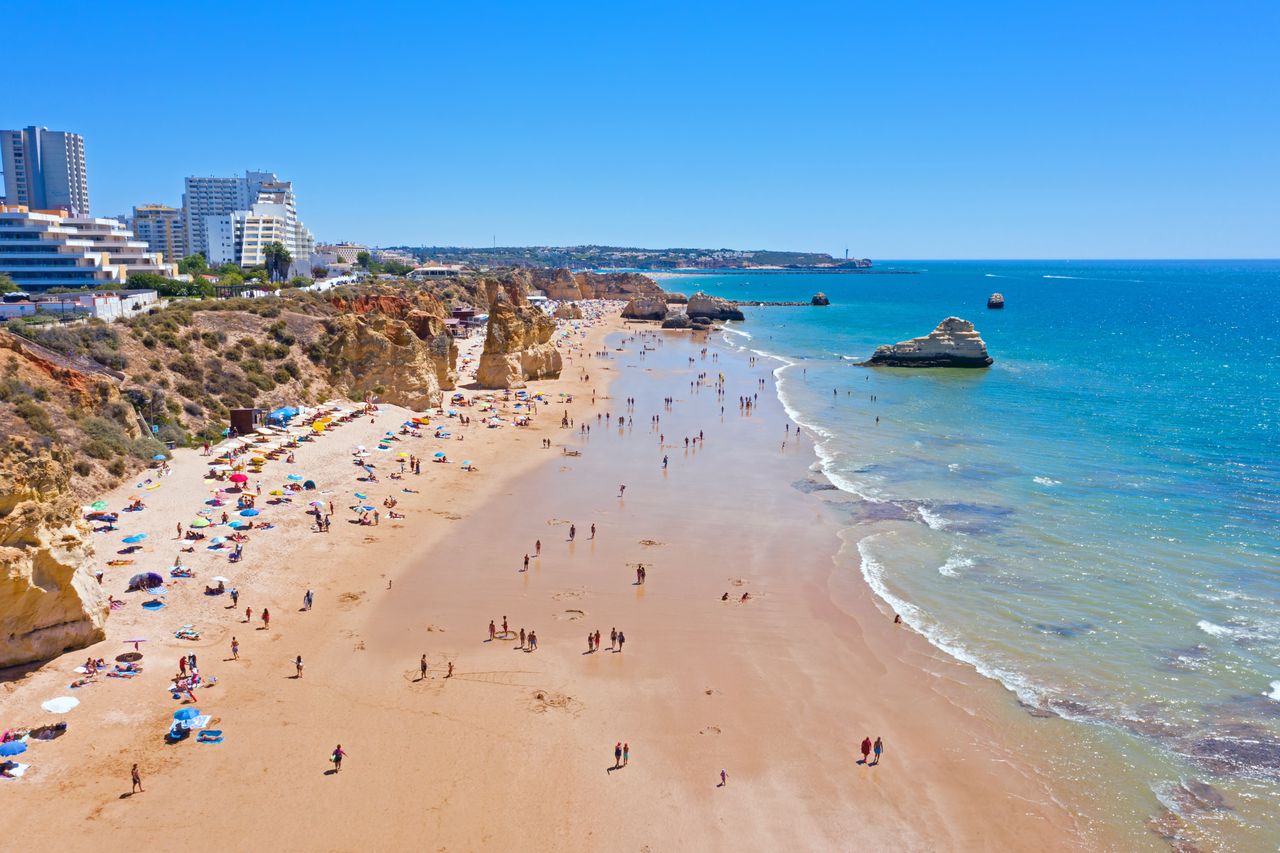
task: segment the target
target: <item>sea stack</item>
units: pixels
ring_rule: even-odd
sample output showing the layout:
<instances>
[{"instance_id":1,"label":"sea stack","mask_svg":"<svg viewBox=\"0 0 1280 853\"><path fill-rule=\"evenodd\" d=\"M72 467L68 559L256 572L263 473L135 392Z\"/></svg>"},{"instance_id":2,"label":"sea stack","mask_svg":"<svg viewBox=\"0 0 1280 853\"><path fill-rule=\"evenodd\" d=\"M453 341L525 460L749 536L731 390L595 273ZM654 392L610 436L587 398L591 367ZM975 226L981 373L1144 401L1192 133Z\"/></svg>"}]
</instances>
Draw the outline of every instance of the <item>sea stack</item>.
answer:
<instances>
[{"instance_id":1,"label":"sea stack","mask_svg":"<svg viewBox=\"0 0 1280 853\"><path fill-rule=\"evenodd\" d=\"M989 298L987 304L988 309L1004 309L1004 296L1000 293L993 293Z\"/></svg>"},{"instance_id":2,"label":"sea stack","mask_svg":"<svg viewBox=\"0 0 1280 853\"><path fill-rule=\"evenodd\" d=\"M701 318L716 321L732 320L741 321L745 319L743 313L736 303L720 297L711 296L705 293L699 292L689 297L686 312L692 321Z\"/></svg>"},{"instance_id":3,"label":"sea stack","mask_svg":"<svg viewBox=\"0 0 1280 853\"><path fill-rule=\"evenodd\" d=\"M985 368L992 364L993 360L988 354L985 344L970 321L952 316L942 321L929 335L890 345L880 346L863 366L912 367Z\"/></svg>"},{"instance_id":4,"label":"sea stack","mask_svg":"<svg viewBox=\"0 0 1280 853\"><path fill-rule=\"evenodd\" d=\"M818 292L811 298L811 305L816 306L827 306L830 304L828 298L824 292Z\"/></svg>"}]
</instances>

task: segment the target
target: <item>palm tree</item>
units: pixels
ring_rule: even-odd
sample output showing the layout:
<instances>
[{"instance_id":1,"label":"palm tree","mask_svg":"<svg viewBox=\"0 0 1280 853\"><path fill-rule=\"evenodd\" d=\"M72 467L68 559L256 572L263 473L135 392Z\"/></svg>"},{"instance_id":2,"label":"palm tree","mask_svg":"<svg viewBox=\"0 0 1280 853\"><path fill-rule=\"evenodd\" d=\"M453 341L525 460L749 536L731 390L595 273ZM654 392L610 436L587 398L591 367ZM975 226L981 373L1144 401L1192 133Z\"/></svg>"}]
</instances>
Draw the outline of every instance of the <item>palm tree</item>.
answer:
<instances>
[{"instance_id":1,"label":"palm tree","mask_svg":"<svg viewBox=\"0 0 1280 853\"><path fill-rule=\"evenodd\" d=\"M292 261L292 256L280 241L272 241L263 250L268 275L272 281L282 281L287 278L289 267Z\"/></svg>"}]
</instances>

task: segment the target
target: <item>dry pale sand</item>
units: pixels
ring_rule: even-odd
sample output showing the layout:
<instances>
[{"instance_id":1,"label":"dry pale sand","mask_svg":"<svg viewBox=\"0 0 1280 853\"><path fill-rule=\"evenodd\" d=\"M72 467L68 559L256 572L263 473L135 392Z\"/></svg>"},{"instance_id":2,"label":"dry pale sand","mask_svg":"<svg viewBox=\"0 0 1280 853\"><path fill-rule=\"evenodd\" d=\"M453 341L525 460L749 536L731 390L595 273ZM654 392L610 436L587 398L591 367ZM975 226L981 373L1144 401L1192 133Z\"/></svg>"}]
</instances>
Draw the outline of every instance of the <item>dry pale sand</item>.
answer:
<instances>
[{"instance_id":1,"label":"dry pale sand","mask_svg":"<svg viewBox=\"0 0 1280 853\"><path fill-rule=\"evenodd\" d=\"M1110 844L1072 815L1061 791L1034 769L1045 740L999 689L891 622L839 550L838 505L793 488L814 459L807 439L779 448L786 417L767 386L752 417L740 416L735 400L768 373L725 355L715 362L680 336L640 358L634 342L604 358L575 354L562 379L534 389L576 394L573 404L544 406L530 429L464 429L465 441L410 440L405 449L429 457L438 447L481 468L424 464L421 477L387 480L395 456L378 454L383 480L365 489L375 504L395 493L409 518L369 528L346 523L358 472L348 454L404 420L404 411L385 409L299 450L296 464L271 463L262 479L269 489L292 470L314 477L339 507L330 535L311 533L301 502L263 513L278 529L253 535L239 566L205 552L188 559L198 577L170 584L165 611L143 613L138 594L120 595L131 569L165 570L175 557L174 523L191 519L206 491L199 455L182 452L145 512L123 520L121 533L150 532L137 567L107 570L107 588L131 603L111 617L107 642L66 655L4 685L0 715L5 726L51 721L38 705L55 695L77 695L67 736L31 746L25 779L1 782L9 837L26 850L246 849L255 845L287 850L443 850L902 849L923 850L1096 849ZM225 734L224 744L163 742L176 703L164 688L184 652L194 652L218 685L198 691L199 706ZM131 635L146 635L144 676L68 690L72 668L90 654L112 659ZM536 629L539 650L525 653L510 637L488 642L488 621L506 616L512 629ZM240 607L201 594L204 578L225 573L241 591ZM854 764L862 735L885 738L885 760L874 769ZM728 373L725 415L710 385L688 389L695 372ZM622 431L596 414L622 414L625 396L637 397L633 426ZM146 792L127 797L131 763L140 763ZM617 741L630 743L631 763L611 773ZM198 643L171 639L184 622L203 630ZM339 775L326 760L338 742L349 754ZM608 651L613 626L626 632L625 652ZM588 655L586 633L599 629L605 649ZM584 349L593 352L611 322L592 329ZM558 427L563 411L593 432ZM317 592L313 610L298 612L306 588ZM239 637L241 661L227 661L231 636ZM707 441L686 451L682 439L700 431ZM426 653L431 674L418 681L418 656ZM635 585L635 564L649 567L647 584ZM293 658L303 655L306 676L294 679ZM273 613L269 631L256 618L263 606Z\"/></svg>"}]
</instances>

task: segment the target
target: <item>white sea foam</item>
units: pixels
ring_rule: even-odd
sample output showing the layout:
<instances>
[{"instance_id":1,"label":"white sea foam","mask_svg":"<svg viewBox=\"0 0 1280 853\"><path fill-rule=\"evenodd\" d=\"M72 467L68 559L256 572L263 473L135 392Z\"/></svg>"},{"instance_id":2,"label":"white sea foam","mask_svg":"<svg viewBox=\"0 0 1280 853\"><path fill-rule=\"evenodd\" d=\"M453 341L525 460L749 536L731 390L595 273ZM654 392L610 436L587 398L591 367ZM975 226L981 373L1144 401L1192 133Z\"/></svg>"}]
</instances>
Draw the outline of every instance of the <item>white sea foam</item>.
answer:
<instances>
[{"instance_id":1,"label":"white sea foam","mask_svg":"<svg viewBox=\"0 0 1280 853\"><path fill-rule=\"evenodd\" d=\"M926 638L930 643L958 661L972 666L977 672L1002 684L1026 704L1039 708L1042 699L1040 691L1023 676L994 665L980 659L958 640L947 635L942 627L932 622L924 611L890 592L884 582L884 568L870 551L870 545L881 534L874 534L860 540L857 545L863 577L874 593L902 617L903 622Z\"/></svg>"},{"instance_id":2,"label":"white sea foam","mask_svg":"<svg viewBox=\"0 0 1280 853\"><path fill-rule=\"evenodd\" d=\"M1054 480L1048 477L1040 476L1035 476L1032 482L1045 486L1054 486L1061 485L1061 481Z\"/></svg>"},{"instance_id":3,"label":"white sea foam","mask_svg":"<svg viewBox=\"0 0 1280 853\"><path fill-rule=\"evenodd\" d=\"M948 577L956 577L960 574L960 570L974 565L974 560L971 558L953 554L942 565L938 567L939 574Z\"/></svg>"},{"instance_id":4,"label":"white sea foam","mask_svg":"<svg viewBox=\"0 0 1280 853\"><path fill-rule=\"evenodd\" d=\"M1198 620L1197 627L1209 635L1217 637L1232 636L1235 632L1230 628L1216 624L1207 620Z\"/></svg>"},{"instance_id":5,"label":"white sea foam","mask_svg":"<svg viewBox=\"0 0 1280 853\"><path fill-rule=\"evenodd\" d=\"M917 512L928 527L934 530L941 530L951 525L951 521L942 516L924 504L917 505Z\"/></svg>"},{"instance_id":6,"label":"white sea foam","mask_svg":"<svg viewBox=\"0 0 1280 853\"><path fill-rule=\"evenodd\" d=\"M1264 695L1273 700L1280 701L1280 680L1275 680L1270 683L1271 691L1265 694Z\"/></svg>"}]
</instances>

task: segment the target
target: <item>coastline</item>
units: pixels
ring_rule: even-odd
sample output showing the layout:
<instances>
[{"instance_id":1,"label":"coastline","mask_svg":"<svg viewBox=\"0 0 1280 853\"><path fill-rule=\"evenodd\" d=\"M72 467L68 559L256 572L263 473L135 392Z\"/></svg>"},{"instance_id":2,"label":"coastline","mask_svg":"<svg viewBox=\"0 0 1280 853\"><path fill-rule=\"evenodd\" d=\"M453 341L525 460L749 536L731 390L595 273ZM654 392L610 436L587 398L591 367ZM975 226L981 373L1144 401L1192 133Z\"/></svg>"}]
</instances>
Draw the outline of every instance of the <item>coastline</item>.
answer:
<instances>
[{"instance_id":1,"label":"coastline","mask_svg":"<svg viewBox=\"0 0 1280 853\"><path fill-rule=\"evenodd\" d=\"M839 503L792 486L813 481L813 445L807 438L778 449L787 417L771 387L760 388L760 405L750 417L739 416L733 399L769 370L748 371L723 347L704 359L681 335L671 334L644 360L633 345L607 360L575 358L557 383L531 383L537 389L597 389L598 405L577 396L573 415L622 410L625 396L638 398L631 429L558 430L557 406L545 406L532 430L503 430L499 441L466 445L482 471L475 477L427 470L404 525L294 537L275 579L262 570L253 583L279 586L281 626L249 644L238 669L220 659L235 620L188 647L171 640L135 682L92 686L85 702L68 716L71 734L29 752L41 765L14 791L15 803L59 790L58 803L20 811L18 825L35 848L137 846L130 810L146 802L147 833L181 832L188 822L181 805L193 796L225 819L207 845L244 845L273 832L285 849L356 849L371 845L476 849L520 844L538 849L633 849L640 844L817 848L880 841L910 848L1107 847L1096 828L1078 823L1016 739L1031 724L1000 687L932 648L923 637L892 624L837 538ZM169 660L190 647L216 659L220 683L199 697L231 737L218 747L160 743L171 705L156 685ZM38 702L58 693L82 649L51 662L5 693L0 709L38 715ZM484 641L487 622L504 616L539 632L542 648L530 655ZM705 428L708 441L699 449L666 448L674 463L663 475L647 420L656 411L669 438ZM626 653L586 655L582 633L618 624L629 635ZM152 788L136 801L116 801L133 750L141 750ZM686 392L690 372L729 373L725 416L717 416L710 385ZM886 736L883 767L854 766L856 742L864 734ZM607 774L609 745L621 738L631 743L635 762L619 774ZM339 780L322 774L332 740L352 755ZM582 457L539 456L535 438L582 447ZM309 578L322 570L315 611L293 613ZM520 557L539 537L544 548L527 573L520 572ZM425 651L434 676L415 683L417 656ZM122 624L110 625L103 651L118 652ZM290 680L295 652L308 659L306 679ZM81 819L111 835L65 833ZM631 585L636 561L652 568L644 586ZM725 589L752 593L747 603L719 601ZM578 523L578 541L565 544L562 520ZM447 682L436 670L452 659L458 670ZM721 766L731 777L724 791L714 787ZM659 400L674 391L678 402L668 413ZM616 499L616 482L628 482L626 501ZM339 456L353 440L339 432Z\"/></svg>"}]
</instances>

